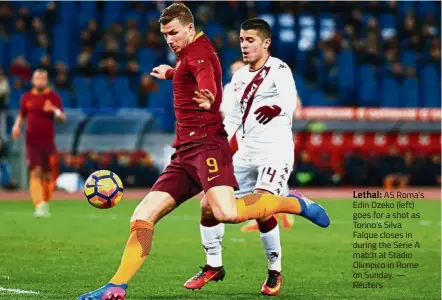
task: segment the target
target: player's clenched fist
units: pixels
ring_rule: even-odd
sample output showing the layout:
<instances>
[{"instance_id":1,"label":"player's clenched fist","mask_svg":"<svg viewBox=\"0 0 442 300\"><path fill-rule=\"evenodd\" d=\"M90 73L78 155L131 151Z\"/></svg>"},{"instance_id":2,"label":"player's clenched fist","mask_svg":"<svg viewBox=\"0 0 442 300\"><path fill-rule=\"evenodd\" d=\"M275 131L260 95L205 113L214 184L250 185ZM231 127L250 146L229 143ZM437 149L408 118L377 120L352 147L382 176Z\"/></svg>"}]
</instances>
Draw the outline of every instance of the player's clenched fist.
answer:
<instances>
[{"instance_id":1,"label":"player's clenched fist","mask_svg":"<svg viewBox=\"0 0 442 300\"><path fill-rule=\"evenodd\" d=\"M53 112L57 109L56 108L51 102L52 101L46 100L43 107L44 112Z\"/></svg>"},{"instance_id":2,"label":"player's clenched fist","mask_svg":"<svg viewBox=\"0 0 442 300\"><path fill-rule=\"evenodd\" d=\"M21 133L20 127L16 126L15 125L12 129L12 135L13 139L18 139L20 137Z\"/></svg>"},{"instance_id":3,"label":"player's clenched fist","mask_svg":"<svg viewBox=\"0 0 442 300\"><path fill-rule=\"evenodd\" d=\"M166 79L166 72L169 70L173 69L172 67L168 65L163 64L157 67L153 68L152 72L149 74L152 76L159 79Z\"/></svg>"},{"instance_id":4,"label":"player's clenched fist","mask_svg":"<svg viewBox=\"0 0 442 300\"><path fill-rule=\"evenodd\" d=\"M257 109L254 113L256 116L257 121L261 124L266 124L270 122L270 121L281 113L281 109L278 105L274 105L272 106L263 106Z\"/></svg>"},{"instance_id":5,"label":"player's clenched fist","mask_svg":"<svg viewBox=\"0 0 442 300\"><path fill-rule=\"evenodd\" d=\"M209 90L205 89L199 91L195 91L195 97L192 99L195 101L198 103L199 103L199 107L204 109L208 110L211 108L211 104L215 101L215 97L214 96Z\"/></svg>"}]
</instances>

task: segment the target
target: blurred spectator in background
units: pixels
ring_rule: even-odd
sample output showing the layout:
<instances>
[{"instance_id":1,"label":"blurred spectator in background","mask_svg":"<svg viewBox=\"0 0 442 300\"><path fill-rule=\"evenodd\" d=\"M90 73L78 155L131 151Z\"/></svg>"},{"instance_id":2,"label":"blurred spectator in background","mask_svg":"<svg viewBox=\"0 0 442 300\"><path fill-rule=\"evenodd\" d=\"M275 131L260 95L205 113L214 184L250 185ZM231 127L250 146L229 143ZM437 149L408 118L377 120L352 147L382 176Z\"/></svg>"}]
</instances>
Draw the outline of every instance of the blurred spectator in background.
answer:
<instances>
[{"instance_id":1,"label":"blurred spectator in background","mask_svg":"<svg viewBox=\"0 0 442 300\"><path fill-rule=\"evenodd\" d=\"M140 68L138 63L136 59L130 59L132 60L128 60L125 71L125 75L129 77L130 82L137 82L139 79L139 74Z\"/></svg>"},{"instance_id":2,"label":"blurred spectator in background","mask_svg":"<svg viewBox=\"0 0 442 300\"><path fill-rule=\"evenodd\" d=\"M32 32L31 32L33 36L35 36L41 33L44 33L45 30L44 25L41 19L37 17L35 17L32 21Z\"/></svg>"},{"instance_id":3,"label":"blurred spectator in background","mask_svg":"<svg viewBox=\"0 0 442 300\"><path fill-rule=\"evenodd\" d=\"M91 59L92 57L92 53L90 49L83 49L78 56L77 59L76 69L75 70L78 75L83 76L92 76L95 72L95 68L92 63Z\"/></svg>"},{"instance_id":4,"label":"blurred spectator in background","mask_svg":"<svg viewBox=\"0 0 442 300\"><path fill-rule=\"evenodd\" d=\"M421 175L422 174L426 177L427 181L427 185L431 185L440 186L441 184L441 165L440 154L432 154L427 160L426 164L425 162Z\"/></svg>"},{"instance_id":5,"label":"blurred spectator in background","mask_svg":"<svg viewBox=\"0 0 442 300\"><path fill-rule=\"evenodd\" d=\"M43 20L47 27L47 32L51 37L52 35L52 31L55 24L55 23L59 21L59 19L57 15L57 2L53 1L49 1L51 2L47 2L47 5L46 10L43 16Z\"/></svg>"},{"instance_id":6,"label":"blurred spectator in background","mask_svg":"<svg viewBox=\"0 0 442 300\"><path fill-rule=\"evenodd\" d=\"M405 184L408 185L412 185L416 183L416 179L419 175L420 171L419 166L419 164L411 151L406 151L404 154L404 176Z\"/></svg>"},{"instance_id":7,"label":"blurred spectator in background","mask_svg":"<svg viewBox=\"0 0 442 300\"><path fill-rule=\"evenodd\" d=\"M13 12L9 4L9 3L3 1L1 2L0 3L0 24L3 24L1 25L5 30L6 31L10 31L12 27L14 16L13 17Z\"/></svg>"},{"instance_id":8,"label":"blurred spectator in background","mask_svg":"<svg viewBox=\"0 0 442 300\"><path fill-rule=\"evenodd\" d=\"M119 72L119 67L116 60L112 58L105 59L107 60L102 61L101 70L102 74L106 75L113 78L117 76Z\"/></svg>"},{"instance_id":9,"label":"blurred spectator in background","mask_svg":"<svg viewBox=\"0 0 442 300\"><path fill-rule=\"evenodd\" d=\"M41 58L40 63L38 67L38 68L46 70L48 73L51 79L54 75L54 71L55 72L53 67L52 66L51 61L51 57L48 55L43 55Z\"/></svg>"},{"instance_id":10,"label":"blurred spectator in background","mask_svg":"<svg viewBox=\"0 0 442 300\"><path fill-rule=\"evenodd\" d=\"M153 186L153 185L160 174L159 170L153 165L152 159L148 153L144 153L144 154L139 156L135 167L136 177L135 185L138 187L149 187Z\"/></svg>"},{"instance_id":11,"label":"blurred spectator in background","mask_svg":"<svg viewBox=\"0 0 442 300\"><path fill-rule=\"evenodd\" d=\"M79 171L73 167L73 159L71 154L66 154L62 156L60 162L60 166L59 170L60 174L67 173L76 173Z\"/></svg>"},{"instance_id":12,"label":"blurred spectator in background","mask_svg":"<svg viewBox=\"0 0 442 300\"><path fill-rule=\"evenodd\" d=\"M103 52L101 53L100 58L102 62L107 60L110 59L119 60L120 56L119 51L120 47L119 44L116 39L112 38L108 38L105 42L105 48Z\"/></svg>"},{"instance_id":13,"label":"blurred spectator in background","mask_svg":"<svg viewBox=\"0 0 442 300\"><path fill-rule=\"evenodd\" d=\"M404 188L408 182L408 176L404 158L403 158L395 147L391 147L387 155L379 158L379 166L380 174L383 179L384 186L386 190L390 190L395 187Z\"/></svg>"},{"instance_id":14,"label":"blurred spectator in background","mask_svg":"<svg viewBox=\"0 0 442 300\"><path fill-rule=\"evenodd\" d=\"M159 88L158 84L154 81L153 77L147 74L144 74L141 78L140 82L139 91L139 106L141 107L145 107L148 105L149 99L149 94L154 91L158 90Z\"/></svg>"},{"instance_id":15,"label":"blurred spectator in background","mask_svg":"<svg viewBox=\"0 0 442 300\"><path fill-rule=\"evenodd\" d=\"M96 40L93 39L92 36L91 32L88 30L83 30L81 33L80 38L81 42L80 40L81 49L83 50L92 51L95 46Z\"/></svg>"},{"instance_id":16,"label":"blurred spectator in background","mask_svg":"<svg viewBox=\"0 0 442 300\"><path fill-rule=\"evenodd\" d=\"M429 53L429 62L439 65L441 61L441 41L439 37L438 38L434 38L432 39L430 48Z\"/></svg>"},{"instance_id":17,"label":"blurred spectator in background","mask_svg":"<svg viewBox=\"0 0 442 300\"><path fill-rule=\"evenodd\" d=\"M318 170L311 160L309 154L305 151L300 152L300 159L296 164L295 171L291 175L289 182L289 186L313 186L319 182L318 174L319 174Z\"/></svg>"},{"instance_id":18,"label":"blurred spectator in background","mask_svg":"<svg viewBox=\"0 0 442 300\"><path fill-rule=\"evenodd\" d=\"M409 13L404 20L404 25L403 29L400 33L400 36L401 40L408 40L414 35L418 34L418 30L416 26L416 20L414 16L414 15Z\"/></svg>"},{"instance_id":19,"label":"blurred spectator in background","mask_svg":"<svg viewBox=\"0 0 442 300\"><path fill-rule=\"evenodd\" d=\"M16 189L17 187L16 183L11 179L11 175L10 166L7 160L8 152L8 147L9 147L5 140L1 137L0 138L0 177L2 186L4 189L11 190Z\"/></svg>"},{"instance_id":20,"label":"blurred spectator in background","mask_svg":"<svg viewBox=\"0 0 442 300\"><path fill-rule=\"evenodd\" d=\"M336 63L336 55L335 51L331 48L327 48L324 52L324 57L323 68L325 69L323 74L325 75L323 87L325 92L331 96L336 98L338 91L338 70L339 66Z\"/></svg>"},{"instance_id":21,"label":"blurred spectator in background","mask_svg":"<svg viewBox=\"0 0 442 300\"><path fill-rule=\"evenodd\" d=\"M10 92L10 88L8 79L6 75L4 74L2 69L0 67L0 119L2 118L2 114L4 110L5 110L7 105ZM4 126L6 124L1 123L1 119L0 121L0 125Z\"/></svg>"},{"instance_id":22,"label":"blurred spectator in background","mask_svg":"<svg viewBox=\"0 0 442 300\"><path fill-rule=\"evenodd\" d=\"M347 184L351 186L363 186L367 184L368 174L368 165L366 160L360 151L354 151L347 156L344 162L345 174L344 179L343 177L344 184Z\"/></svg>"},{"instance_id":23,"label":"blurred spectator in background","mask_svg":"<svg viewBox=\"0 0 442 300\"><path fill-rule=\"evenodd\" d=\"M68 66L63 62L59 61L57 61L54 66L55 72L56 74L61 73L67 73L69 70Z\"/></svg>"},{"instance_id":24,"label":"blurred spectator in background","mask_svg":"<svg viewBox=\"0 0 442 300\"><path fill-rule=\"evenodd\" d=\"M7 114L6 109L9 101L10 89L9 83L8 79L1 68L0 66L0 138L6 136L7 132Z\"/></svg>"},{"instance_id":25,"label":"blurred spectator in background","mask_svg":"<svg viewBox=\"0 0 442 300\"><path fill-rule=\"evenodd\" d=\"M10 71L11 76L16 77L25 81L29 81L32 75L32 70L29 64L22 56L18 57L13 61L11 66Z\"/></svg>"},{"instance_id":26,"label":"blurred spectator in background","mask_svg":"<svg viewBox=\"0 0 442 300\"><path fill-rule=\"evenodd\" d=\"M96 152L90 152L85 155L85 160L83 166L83 173L87 175L83 178L87 178L88 174L89 174L93 173L95 170L99 170L99 161L100 155Z\"/></svg>"},{"instance_id":27,"label":"blurred spectator in background","mask_svg":"<svg viewBox=\"0 0 442 300\"><path fill-rule=\"evenodd\" d=\"M57 74L54 83L54 85L57 90L65 90L72 91L72 87L70 81L66 72L61 72Z\"/></svg>"},{"instance_id":28,"label":"blurred spectator in background","mask_svg":"<svg viewBox=\"0 0 442 300\"><path fill-rule=\"evenodd\" d=\"M153 49L157 53L162 51L162 42L161 37L155 32L159 32L156 30L154 31L148 31L146 35L145 42L145 46L146 46Z\"/></svg>"},{"instance_id":29,"label":"blurred spectator in background","mask_svg":"<svg viewBox=\"0 0 442 300\"><path fill-rule=\"evenodd\" d=\"M25 18L17 18L15 22L14 28L16 33L24 34L26 30L26 25Z\"/></svg>"}]
</instances>

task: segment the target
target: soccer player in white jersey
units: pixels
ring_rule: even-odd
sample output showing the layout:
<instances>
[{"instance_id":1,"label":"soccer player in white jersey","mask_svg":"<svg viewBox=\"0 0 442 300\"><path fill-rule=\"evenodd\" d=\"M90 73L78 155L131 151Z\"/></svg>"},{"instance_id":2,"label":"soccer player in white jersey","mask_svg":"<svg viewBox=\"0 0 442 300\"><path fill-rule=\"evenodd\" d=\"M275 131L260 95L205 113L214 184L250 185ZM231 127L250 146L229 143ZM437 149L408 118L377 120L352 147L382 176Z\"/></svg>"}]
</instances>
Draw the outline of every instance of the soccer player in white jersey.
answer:
<instances>
[{"instance_id":1,"label":"soccer player in white jersey","mask_svg":"<svg viewBox=\"0 0 442 300\"><path fill-rule=\"evenodd\" d=\"M233 86L233 82L229 82L224 86L223 93L223 97L220 109L224 118L228 112L229 113L232 108L237 101L234 90ZM274 217L280 222L283 229L289 229L293 228L294 224L294 216L290 214L282 213L274 215L276 216ZM255 220L251 220L241 227L241 232L255 232L259 231L259 225ZM230 72L232 76L240 69L246 65L242 59L243 58L239 58L233 62L230 67ZM233 137L231 137L230 144L232 149L232 153L235 153L238 149L238 140L241 140L241 133L239 129ZM302 104L298 94L296 101L297 101L296 108L299 109L302 105ZM237 110L239 105L236 105Z\"/></svg>"},{"instance_id":2,"label":"soccer player in white jersey","mask_svg":"<svg viewBox=\"0 0 442 300\"><path fill-rule=\"evenodd\" d=\"M236 135L238 139L238 149L233 158L235 176L239 184L239 189L236 193L237 197L251 192L258 193L269 193L279 195L288 195L287 183L294 163L294 146L292 130L292 120L298 97L293 75L286 63L270 55L268 50L271 43L271 32L269 24L261 19L253 18L243 23L241 27L240 39L243 58L246 65L238 70L233 76L230 85L232 89L228 107L225 111L224 125L230 139ZM226 274L222 264L221 245L224 232L224 224L218 222L214 217L208 204L203 197L202 203L201 236L206 255L207 262L200 272L185 283L185 287L189 289L200 289L210 281L222 280ZM257 219L262 242L268 261L268 276L261 289L261 293L268 295L275 295L279 293L282 281L281 272L281 250L279 228L275 216Z\"/></svg>"}]
</instances>

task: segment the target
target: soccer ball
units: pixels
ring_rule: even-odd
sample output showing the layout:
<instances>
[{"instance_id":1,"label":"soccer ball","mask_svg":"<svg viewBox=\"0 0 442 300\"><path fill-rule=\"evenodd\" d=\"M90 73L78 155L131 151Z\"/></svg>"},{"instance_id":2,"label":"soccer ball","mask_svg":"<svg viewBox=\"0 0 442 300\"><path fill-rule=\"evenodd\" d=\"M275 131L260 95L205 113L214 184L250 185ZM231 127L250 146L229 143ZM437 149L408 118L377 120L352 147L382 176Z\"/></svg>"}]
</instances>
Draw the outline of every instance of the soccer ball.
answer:
<instances>
[{"instance_id":1,"label":"soccer ball","mask_svg":"<svg viewBox=\"0 0 442 300\"><path fill-rule=\"evenodd\" d=\"M86 181L84 185L84 193L89 203L93 206L100 209L105 209L110 208L116 205L121 201L123 194L123 185L121 180L118 175L110 171L106 170L100 170L91 174Z\"/></svg>"}]
</instances>

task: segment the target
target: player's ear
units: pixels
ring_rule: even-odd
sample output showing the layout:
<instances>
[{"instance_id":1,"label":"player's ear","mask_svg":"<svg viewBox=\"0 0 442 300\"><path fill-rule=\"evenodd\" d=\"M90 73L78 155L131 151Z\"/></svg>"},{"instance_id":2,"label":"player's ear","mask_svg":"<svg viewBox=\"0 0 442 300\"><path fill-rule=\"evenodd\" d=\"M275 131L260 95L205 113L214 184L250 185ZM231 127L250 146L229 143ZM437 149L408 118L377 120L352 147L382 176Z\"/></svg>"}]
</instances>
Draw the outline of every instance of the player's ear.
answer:
<instances>
[{"instance_id":1,"label":"player's ear","mask_svg":"<svg viewBox=\"0 0 442 300\"><path fill-rule=\"evenodd\" d=\"M189 23L188 26L189 31L192 31L190 30L195 29L195 27L193 23Z\"/></svg>"},{"instance_id":2,"label":"player's ear","mask_svg":"<svg viewBox=\"0 0 442 300\"><path fill-rule=\"evenodd\" d=\"M272 39L268 38L264 40L264 47L267 51L268 50L271 44L271 40Z\"/></svg>"}]
</instances>

